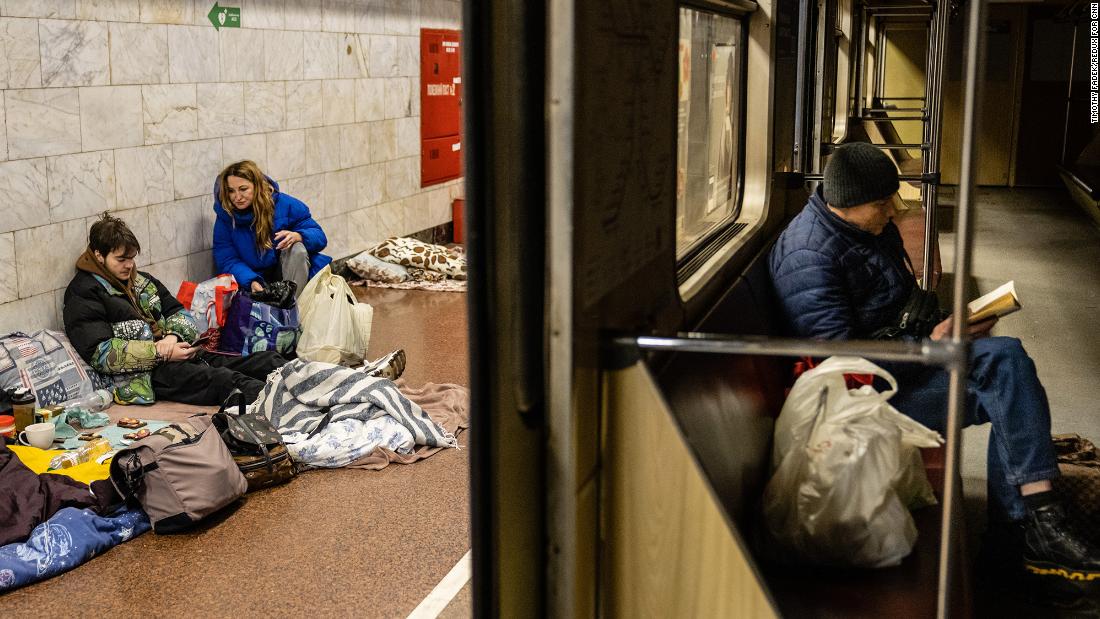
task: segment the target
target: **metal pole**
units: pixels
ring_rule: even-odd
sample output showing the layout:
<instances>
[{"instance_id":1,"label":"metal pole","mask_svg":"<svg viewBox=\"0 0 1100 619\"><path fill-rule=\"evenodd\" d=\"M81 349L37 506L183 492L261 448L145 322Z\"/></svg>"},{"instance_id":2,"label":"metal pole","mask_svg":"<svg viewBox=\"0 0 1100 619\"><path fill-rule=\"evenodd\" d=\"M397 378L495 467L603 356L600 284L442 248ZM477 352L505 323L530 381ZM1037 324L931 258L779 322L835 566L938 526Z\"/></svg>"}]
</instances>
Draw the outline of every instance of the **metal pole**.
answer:
<instances>
[{"instance_id":1,"label":"metal pole","mask_svg":"<svg viewBox=\"0 0 1100 619\"><path fill-rule=\"evenodd\" d=\"M1068 133L1071 109L1074 78L1075 63L1077 54L1077 49L1076 44L1079 27L1079 20L1075 20L1071 48L1071 61L1069 73L1068 88L1066 102L1066 110L1062 149L1060 162L1063 166L1067 164L1066 157L1066 153L1068 142Z\"/></svg>"},{"instance_id":2,"label":"metal pole","mask_svg":"<svg viewBox=\"0 0 1100 619\"><path fill-rule=\"evenodd\" d=\"M966 382L969 366L968 345L964 338L969 323L965 304L966 284L970 270L973 223L971 216L972 200L975 184L975 160L977 115L982 87L980 70L984 65L985 36L984 21L985 0L971 0L968 13L964 94L961 141L960 186L958 205L952 339L958 359L950 371L949 396L946 429L946 457L937 600L937 615L942 618L949 617L951 610L951 595L957 559L956 522L961 516L959 469L962 419L966 408Z\"/></svg>"},{"instance_id":3,"label":"metal pole","mask_svg":"<svg viewBox=\"0 0 1100 619\"><path fill-rule=\"evenodd\" d=\"M859 60L857 79L857 105L856 112L858 116L863 116L866 114L865 109L865 92L866 84L865 80L866 70L866 45L869 32L868 12L866 6L861 10L860 27Z\"/></svg>"},{"instance_id":4,"label":"metal pole","mask_svg":"<svg viewBox=\"0 0 1100 619\"><path fill-rule=\"evenodd\" d=\"M929 44L931 51L930 56L932 61L927 69L929 77L926 106L930 120L928 142L931 148L924 153L922 168L925 174L940 175L940 151L942 132L943 73L946 41L949 25L949 5L945 2L939 2L934 21ZM931 290L935 250L938 244L938 202L939 182L926 184L922 200L925 211L925 245L924 249L922 286L923 290Z\"/></svg>"},{"instance_id":5,"label":"metal pole","mask_svg":"<svg viewBox=\"0 0 1100 619\"><path fill-rule=\"evenodd\" d=\"M613 343L618 346L635 346L640 349L649 350L768 356L802 356L825 357L837 355L866 357L886 361L910 362L946 366L953 363L958 357L953 342L924 340L917 342L850 340L823 340L776 338L758 336L700 333L681 333L671 337L649 336L627 336L615 338Z\"/></svg>"},{"instance_id":6,"label":"metal pole","mask_svg":"<svg viewBox=\"0 0 1100 619\"><path fill-rule=\"evenodd\" d=\"M796 71L797 72L795 102L794 147L793 172L802 172L806 170L806 163L808 159L806 144L806 90L810 79L808 74L809 54L810 45L800 45L797 52ZM810 14L810 0L801 0L799 10L798 41L806 41L808 37Z\"/></svg>"}]
</instances>

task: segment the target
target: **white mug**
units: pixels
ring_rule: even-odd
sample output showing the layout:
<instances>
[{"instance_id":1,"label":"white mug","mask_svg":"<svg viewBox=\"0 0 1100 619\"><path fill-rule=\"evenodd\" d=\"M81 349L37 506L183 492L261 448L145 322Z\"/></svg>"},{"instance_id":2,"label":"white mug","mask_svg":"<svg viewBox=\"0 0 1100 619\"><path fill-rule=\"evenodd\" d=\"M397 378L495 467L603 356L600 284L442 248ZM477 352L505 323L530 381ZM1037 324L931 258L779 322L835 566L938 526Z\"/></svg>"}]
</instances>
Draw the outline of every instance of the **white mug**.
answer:
<instances>
[{"instance_id":1,"label":"white mug","mask_svg":"<svg viewBox=\"0 0 1100 619\"><path fill-rule=\"evenodd\" d=\"M55 434L55 425L51 422L29 424L19 435L19 442L25 445L33 446L42 449L47 449L52 445Z\"/></svg>"}]
</instances>

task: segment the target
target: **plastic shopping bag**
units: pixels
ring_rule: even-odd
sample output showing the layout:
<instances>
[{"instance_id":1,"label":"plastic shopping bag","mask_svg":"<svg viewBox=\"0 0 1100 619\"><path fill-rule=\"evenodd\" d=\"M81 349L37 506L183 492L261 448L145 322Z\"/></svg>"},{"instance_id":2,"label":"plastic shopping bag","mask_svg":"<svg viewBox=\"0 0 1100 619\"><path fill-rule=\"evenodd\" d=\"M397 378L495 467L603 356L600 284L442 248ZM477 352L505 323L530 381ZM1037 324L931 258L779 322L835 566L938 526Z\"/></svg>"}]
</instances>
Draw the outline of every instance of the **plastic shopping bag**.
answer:
<instances>
[{"instance_id":1,"label":"plastic shopping bag","mask_svg":"<svg viewBox=\"0 0 1100 619\"><path fill-rule=\"evenodd\" d=\"M198 333L202 333L212 328L219 328L225 326L229 310L234 296L238 290L238 285L234 277L229 274L222 274L199 283L187 281L182 282L177 297L181 304L190 311L195 321Z\"/></svg>"},{"instance_id":2,"label":"plastic shopping bag","mask_svg":"<svg viewBox=\"0 0 1100 619\"><path fill-rule=\"evenodd\" d=\"M305 285L298 299L299 314L302 326L302 334L297 347L298 356L309 361L320 361L348 366L356 365L364 360L369 344L374 309L369 304L359 303L343 277L332 273L330 267L326 266Z\"/></svg>"},{"instance_id":3,"label":"plastic shopping bag","mask_svg":"<svg viewBox=\"0 0 1100 619\"><path fill-rule=\"evenodd\" d=\"M821 565L883 567L897 564L910 553L918 535L909 509L935 503L917 447L934 447L943 442L939 435L891 407L886 401L897 391L897 382L888 372L864 359L834 356L801 376L792 389L776 424L773 457L773 474L764 491L763 512L767 553L773 557ZM886 380L891 389L879 393L870 384L849 391L844 382L844 373L872 374Z\"/></svg>"}]
</instances>

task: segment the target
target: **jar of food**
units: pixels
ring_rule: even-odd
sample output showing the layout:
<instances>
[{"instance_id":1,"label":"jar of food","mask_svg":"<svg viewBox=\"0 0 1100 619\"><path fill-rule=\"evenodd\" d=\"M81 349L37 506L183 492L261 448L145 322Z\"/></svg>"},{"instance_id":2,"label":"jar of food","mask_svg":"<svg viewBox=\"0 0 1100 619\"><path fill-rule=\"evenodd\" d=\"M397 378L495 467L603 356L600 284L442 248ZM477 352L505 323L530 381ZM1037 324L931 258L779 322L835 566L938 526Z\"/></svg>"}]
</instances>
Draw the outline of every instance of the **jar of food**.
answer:
<instances>
[{"instance_id":1,"label":"jar of food","mask_svg":"<svg viewBox=\"0 0 1100 619\"><path fill-rule=\"evenodd\" d=\"M15 419L15 430L17 434L35 422L36 397L30 390L21 387L12 391L10 397L13 409L13 415Z\"/></svg>"}]
</instances>

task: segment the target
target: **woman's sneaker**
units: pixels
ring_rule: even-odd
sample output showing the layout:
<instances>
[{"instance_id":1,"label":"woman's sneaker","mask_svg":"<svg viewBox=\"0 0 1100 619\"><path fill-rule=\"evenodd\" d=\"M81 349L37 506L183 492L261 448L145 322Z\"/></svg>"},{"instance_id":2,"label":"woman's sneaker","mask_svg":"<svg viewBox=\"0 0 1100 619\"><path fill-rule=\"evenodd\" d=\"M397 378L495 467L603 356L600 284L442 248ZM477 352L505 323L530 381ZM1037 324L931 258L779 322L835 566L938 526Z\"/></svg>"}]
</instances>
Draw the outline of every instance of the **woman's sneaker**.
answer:
<instances>
[{"instance_id":1,"label":"woman's sneaker","mask_svg":"<svg viewBox=\"0 0 1100 619\"><path fill-rule=\"evenodd\" d=\"M360 370L369 376L384 378L391 380L395 380L401 376L406 366L406 355L403 349L398 349L378 359L364 365Z\"/></svg>"}]
</instances>

